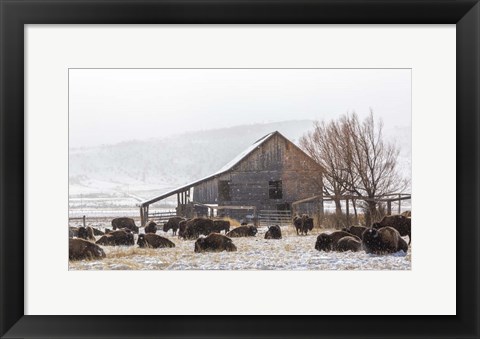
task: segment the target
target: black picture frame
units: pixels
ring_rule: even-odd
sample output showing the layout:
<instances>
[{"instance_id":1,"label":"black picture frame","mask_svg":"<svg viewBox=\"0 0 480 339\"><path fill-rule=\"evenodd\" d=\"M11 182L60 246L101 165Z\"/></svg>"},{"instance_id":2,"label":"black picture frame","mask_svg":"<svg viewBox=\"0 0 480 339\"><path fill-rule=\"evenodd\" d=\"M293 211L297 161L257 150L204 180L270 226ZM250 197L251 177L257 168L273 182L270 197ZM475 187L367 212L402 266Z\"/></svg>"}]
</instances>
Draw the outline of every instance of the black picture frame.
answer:
<instances>
[{"instance_id":1,"label":"black picture frame","mask_svg":"<svg viewBox=\"0 0 480 339\"><path fill-rule=\"evenodd\" d=\"M428 338L480 338L479 285L479 158L480 6L477 1L385 0L345 0L341 1L289 0L225 0L221 1L209 0L125 0L79 1L57 0L42 1L28 0L0 0L1 36L1 69L0 162L1 168L0 195L1 286L0 333L4 338L161 338L165 337L242 338ZM457 280L457 316L209 316L24 316L24 244L22 219L24 200L24 24L155 24L159 23L226 24L456 24L457 88L456 143L457 194L456 198ZM397 297L403 302L415 304L407 291L398 291Z\"/></svg>"}]
</instances>

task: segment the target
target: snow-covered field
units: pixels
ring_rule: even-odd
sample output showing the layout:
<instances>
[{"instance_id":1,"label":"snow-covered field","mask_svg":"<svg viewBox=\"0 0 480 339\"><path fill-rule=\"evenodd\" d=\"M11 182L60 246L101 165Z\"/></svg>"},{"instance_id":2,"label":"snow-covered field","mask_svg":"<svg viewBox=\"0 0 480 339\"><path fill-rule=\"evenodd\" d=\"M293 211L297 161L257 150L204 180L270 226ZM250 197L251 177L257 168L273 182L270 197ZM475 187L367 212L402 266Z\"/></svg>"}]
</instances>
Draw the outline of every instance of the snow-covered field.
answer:
<instances>
[{"instance_id":1,"label":"snow-covered field","mask_svg":"<svg viewBox=\"0 0 480 339\"><path fill-rule=\"evenodd\" d=\"M172 235L171 231L167 234L159 230L157 234L167 237L175 243L176 248L156 249L142 249L137 246L102 246L108 258L102 260L86 261L69 261L69 270L407 270L411 269L411 248L408 253L400 252L389 255L373 255L363 252L320 252L314 249L316 238L319 233L334 231L332 230L315 230L307 236L297 236L292 226L282 228L283 239L277 240L264 240L265 228L260 228L256 237L240 238L233 238L233 242L237 247L237 252L203 253L194 253L194 240L184 240Z\"/></svg>"}]
</instances>

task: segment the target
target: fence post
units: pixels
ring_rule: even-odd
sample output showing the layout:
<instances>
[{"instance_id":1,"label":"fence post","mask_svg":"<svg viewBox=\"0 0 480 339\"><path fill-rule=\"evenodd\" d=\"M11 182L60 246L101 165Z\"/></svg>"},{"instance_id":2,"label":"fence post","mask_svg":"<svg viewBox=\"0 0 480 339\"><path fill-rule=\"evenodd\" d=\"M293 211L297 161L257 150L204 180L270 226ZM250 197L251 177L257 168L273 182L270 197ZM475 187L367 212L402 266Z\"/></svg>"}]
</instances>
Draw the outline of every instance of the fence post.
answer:
<instances>
[{"instance_id":1,"label":"fence post","mask_svg":"<svg viewBox=\"0 0 480 339\"><path fill-rule=\"evenodd\" d=\"M387 202L387 215L391 215L391 202L389 199Z\"/></svg>"},{"instance_id":2,"label":"fence post","mask_svg":"<svg viewBox=\"0 0 480 339\"><path fill-rule=\"evenodd\" d=\"M398 205L398 214L401 214L401 196L399 193L398 198L399 196Z\"/></svg>"},{"instance_id":3,"label":"fence post","mask_svg":"<svg viewBox=\"0 0 480 339\"><path fill-rule=\"evenodd\" d=\"M86 227L86 217L84 214L82 218L83 222L83 227Z\"/></svg>"}]
</instances>

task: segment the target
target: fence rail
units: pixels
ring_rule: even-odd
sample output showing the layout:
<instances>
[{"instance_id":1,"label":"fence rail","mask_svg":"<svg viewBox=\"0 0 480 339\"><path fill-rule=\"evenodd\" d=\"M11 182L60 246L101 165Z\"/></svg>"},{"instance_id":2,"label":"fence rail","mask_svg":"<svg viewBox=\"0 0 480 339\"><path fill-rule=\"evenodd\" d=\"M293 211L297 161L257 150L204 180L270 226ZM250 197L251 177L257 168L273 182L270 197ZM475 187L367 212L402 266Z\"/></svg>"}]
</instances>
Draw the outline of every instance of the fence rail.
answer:
<instances>
[{"instance_id":1,"label":"fence rail","mask_svg":"<svg viewBox=\"0 0 480 339\"><path fill-rule=\"evenodd\" d=\"M162 223L166 222L172 217L178 216L177 215L175 211L169 211L167 212L149 212L148 215L148 220L152 220L156 222L157 223Z\"/></svg>"},{"instance_id":2,"label":"fence rail","mask_svg":"<svg viewBox=\"0 0 480 339\"><path fill-rule=\"evenodd\" d=\"M286 226L291 225L291 221L292 219L290 210L285 211L269 210L260 210L258 216L258 223L260 227L274 225L282 226Z\"/></svg>"}]
</instances>

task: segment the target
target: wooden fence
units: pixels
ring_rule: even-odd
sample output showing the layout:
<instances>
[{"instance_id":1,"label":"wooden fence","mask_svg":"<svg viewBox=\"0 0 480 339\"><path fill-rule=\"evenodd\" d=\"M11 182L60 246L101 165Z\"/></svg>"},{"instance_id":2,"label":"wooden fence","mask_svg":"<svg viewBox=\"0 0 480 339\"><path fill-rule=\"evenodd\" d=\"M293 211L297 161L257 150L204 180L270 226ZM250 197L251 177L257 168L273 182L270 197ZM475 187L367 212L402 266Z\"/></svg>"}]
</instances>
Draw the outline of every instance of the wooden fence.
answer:
<instances>
[{"instance_id":1,"label":"wooden fence","mask_svg":"<svg viewBox=\"0 0 480 339\"><path fill-rule=\"evenodd\" d=\"M148 215L148 220L152 220L158 224L167 222L171 217L173 217L177 216L177 213L174 211L161 212L157 212L153 211L155 212L149 212Z\"/></svg>"},{"instance_id":2,"label":"wooden fence","mask_svg":"<svg viewBox=\"0 0 480 339\"><path fill-rule=\"evenodd\" d=\"M292 218L290 210L260 210L258 216L258 224L260 227L267 226L275 225L282 226L287 226L292 224Z\"/></svg>"}]
</instances>

